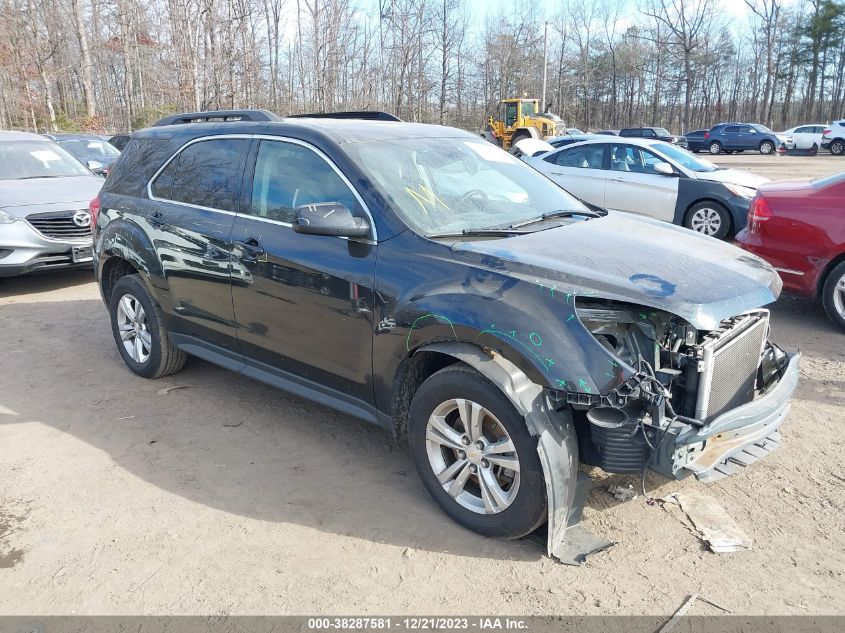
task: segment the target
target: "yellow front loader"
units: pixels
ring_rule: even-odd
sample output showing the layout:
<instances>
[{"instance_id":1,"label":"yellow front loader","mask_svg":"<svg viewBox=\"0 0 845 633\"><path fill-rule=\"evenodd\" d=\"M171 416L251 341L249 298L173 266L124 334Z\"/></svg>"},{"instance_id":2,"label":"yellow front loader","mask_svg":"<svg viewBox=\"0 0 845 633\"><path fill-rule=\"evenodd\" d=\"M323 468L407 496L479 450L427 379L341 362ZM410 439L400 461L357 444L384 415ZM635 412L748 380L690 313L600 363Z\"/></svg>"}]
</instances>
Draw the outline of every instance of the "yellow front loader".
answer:
<instances>
[{"instance_id":1,"label":"yellow front loader","mask_svg":"<svg viewBox=\"0 0 845 633\"><path fill-rule=\"evenodd\" d=\"M525 138L536 138L542 140L556 135L559 128L562 132L564 127L563 122L558 116L547 112L540 112L538 99L516 98L510 98L499 102L496 115L492 115L488 118L487 127L483 135L488 140L507 150L514 144Z\"/></svg>"}]
</instances>

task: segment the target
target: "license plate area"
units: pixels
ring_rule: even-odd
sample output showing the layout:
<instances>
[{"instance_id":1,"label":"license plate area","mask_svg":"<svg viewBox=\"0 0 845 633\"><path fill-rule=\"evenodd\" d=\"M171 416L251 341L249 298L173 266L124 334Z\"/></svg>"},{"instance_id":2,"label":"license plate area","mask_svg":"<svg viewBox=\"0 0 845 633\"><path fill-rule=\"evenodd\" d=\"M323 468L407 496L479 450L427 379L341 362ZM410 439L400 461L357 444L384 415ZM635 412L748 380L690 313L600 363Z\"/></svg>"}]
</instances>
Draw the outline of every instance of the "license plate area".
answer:
<instances>
[{"instance_id":1,"label":"license plate area","mask_svg":"<svg viewBox=\"0 0 845 633\"><path fill-rule=\"evenodd\" d=\"M75 263L80 263L93 261L93 245L72 246L72 261Z\"/></svg>"}]
</instances>

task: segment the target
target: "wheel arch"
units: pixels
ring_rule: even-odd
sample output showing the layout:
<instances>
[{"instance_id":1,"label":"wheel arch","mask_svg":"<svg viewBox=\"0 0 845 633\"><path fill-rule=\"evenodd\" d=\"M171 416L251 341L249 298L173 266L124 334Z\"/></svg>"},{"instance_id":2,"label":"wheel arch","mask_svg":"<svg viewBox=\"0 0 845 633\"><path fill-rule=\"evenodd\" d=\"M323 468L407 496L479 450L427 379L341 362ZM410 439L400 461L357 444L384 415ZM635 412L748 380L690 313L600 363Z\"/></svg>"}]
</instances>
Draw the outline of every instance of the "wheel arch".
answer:
<instances>
[{"instance_id":1,"label":"wheel arch","mask_svg":"<svg viewBox=\"0 0 845 633\"><path fill-rule=\"evenodd\" d=\"M120 278L130 275L138 273L138 270L126 259L119 255L116 255L107 257L102 265L100 275L100 285L101 291L104 301L108 304L114 286Z\"/></svg>"},{"instance_id":2,"label":"wheel arch","mask_svg":"<svg viewBox=\"0 0 845 633\"><path fill-rule=\"evenodd\" d=\"M165 284L164 275L153 244L149 236L138 225L123 219L113 219L103 230L96 242L95 250L97 255L96 275L103 298L107 301L114 284L121 277L127 274L138 274L155 300L159 301L159 293L155 287Z\"/></svg>"},{"instance_id":3,"label":"wheel arch","mask_svg":"<svg viewBox=\"0 0 845 633\"><path fill-rule=\"evenodd\" d=\"M821 298L826 280L835 267L844 262L845 262L845 251L844 251L830 260L821 272L816 283L814 295L817 298Z\"/></svg>"}]
</instances>

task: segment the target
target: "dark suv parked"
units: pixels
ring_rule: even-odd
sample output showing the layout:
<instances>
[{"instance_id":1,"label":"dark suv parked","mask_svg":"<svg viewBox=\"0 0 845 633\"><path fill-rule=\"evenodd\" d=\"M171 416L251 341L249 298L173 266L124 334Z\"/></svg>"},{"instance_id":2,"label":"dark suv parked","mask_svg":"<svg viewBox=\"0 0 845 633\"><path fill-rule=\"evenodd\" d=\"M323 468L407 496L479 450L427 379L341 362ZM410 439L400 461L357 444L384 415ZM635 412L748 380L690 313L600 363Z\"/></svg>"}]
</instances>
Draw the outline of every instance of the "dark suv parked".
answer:
<instances>
[{"instance_id":1,"label":"dark suv parked","mask_svg":"<svg viewBox=\"0 0 845 633\"><path fill-rule=\"evenodd\" d=\"M655 139L674 144L687 148L688 144L687 139L683 136L672 135L669 131L664 128L656 127L637 127L633 128L625 128L620 130L619 137L626 137Z\"/></svg>"},{"instance_id":2,"label":"dark suv parked","mask_svg":"<svg viewBox=\"0 0 845 633\"><path fill-rule=\"evenodd\" d=\"M765 155L773 154L779 145L787 139L776 134L764 126L756 124L732 123L724 123L714 126L705 136L705 142L710 153L715 155L722 152L731 153L735 151L740 152L748 150L757 151Z\"/></svg>"},{"instance_id":3,"label":"dark suv parked","mask_svg":"<svg viewBox=\"0 0 845 633\"><path fill-rule=\"evenodd\" d=\"M584 533L577 524L587 479L577 471L579 462L598 465L608 472L643 473L649 468L668 477L718 478L754 461L775 446L797 380L799 359L768 342L768 311L759 307L776 299L782 283L770 265L725 243L659 222L586 207L529 166L470 133L444 127L399 122L280 118L258 110L236 113L241 121L162 125L135 133L94 202L96 275L111 318L113 338L126 365L139 376L157 378L180 370L188 353L379 425L407 442L423 484L447 514L465 526L486 535L519 537L548 521L549 553L570 563L608 544ZM182 116L181 121L209 118L208 112Z\"/></svg>"}]
</instances>

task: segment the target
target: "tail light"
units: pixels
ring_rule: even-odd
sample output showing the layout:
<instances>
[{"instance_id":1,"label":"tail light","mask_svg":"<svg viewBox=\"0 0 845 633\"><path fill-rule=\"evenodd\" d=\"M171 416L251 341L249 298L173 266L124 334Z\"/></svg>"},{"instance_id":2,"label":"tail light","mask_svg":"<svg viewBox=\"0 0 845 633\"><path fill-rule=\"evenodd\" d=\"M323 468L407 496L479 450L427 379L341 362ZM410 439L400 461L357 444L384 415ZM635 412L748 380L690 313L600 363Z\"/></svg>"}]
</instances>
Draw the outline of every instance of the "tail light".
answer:
<instances>
[{"instance_id":1,"label":"tail light","mask_svg":"<svg viewBox=\"0 0 845 633\"><path fill-rule=\"evenodd\" d=\"M99 195L90 201L88 209L91 217L91 222L92 232L96 231L97 224L98 220L98 216L100 211L100 202Z\"/></svg>"},{"instance_id":2,"label":"tail light","mask_svg":"<svg viewBox=\"0 0 845 633\"><path fill-rule=\"evenodd\" d=\"M704 133L704 139L708 139L710 138L710 134L709 131Z\"/></svg>"},{"instance_id":3,"label":"tail light","mask_svg":"<svg viewBox=\"0 0 845 633\"><path fill-rule=\"evenodd\" d=\"M823 136L826 136L832 133L830 128L825 128L823 131Z\"/></svg>"},{"instance_id":4,"label":"tail light","mask_svg":"<svg viewBox=\"0 0 845 633\"><path fill-rule=\"evenodd\" d=\"M766 198L762 196L758 193L753 199L749 207L747 219L748 228L750 233L758 233L760 228L761 224L771 219L773 215L771 208Z\"/></svg>"}]
</instances>

